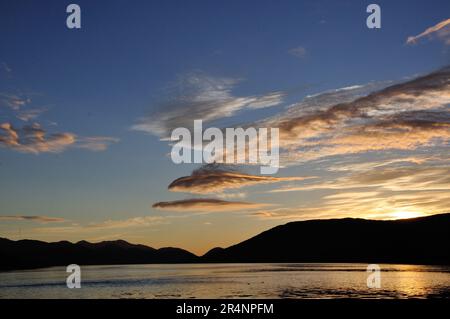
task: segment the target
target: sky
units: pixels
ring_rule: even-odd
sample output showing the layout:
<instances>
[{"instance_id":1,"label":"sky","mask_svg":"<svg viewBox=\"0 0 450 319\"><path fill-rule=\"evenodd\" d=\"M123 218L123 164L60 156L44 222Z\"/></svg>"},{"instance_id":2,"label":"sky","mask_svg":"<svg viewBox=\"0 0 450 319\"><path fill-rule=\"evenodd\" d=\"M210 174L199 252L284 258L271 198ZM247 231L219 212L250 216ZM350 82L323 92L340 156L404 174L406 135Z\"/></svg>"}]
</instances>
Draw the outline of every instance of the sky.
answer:
<instances>
[{"instance_id":1,"label":"sky","mask_svg":"<svg viewBox=\"0 0 450 319\"><path fill-rule=\"evenodd\" d=\"M74 1L32 1L17 0L0 2L0 236L12 239L91 241L122 239L155 247L176 246L201 255L215 246L227 247L277 225L297 220L346 217L384 219L395 219L449 212L450 194L449 142L450 138L450 3L446 1L376 1L381 9L381 29L369 29L366 25L368 1L75 1L81 7L81 29L66 28L66 7ZM195 119L202 119L206 126L222 128L244 126L279 127L281 167L275 176L261 176L258 169L250 165L227 165L175 164L170 159L171 144L166 140L175 127L191 127Z\"/></svg>"}]
</instances>

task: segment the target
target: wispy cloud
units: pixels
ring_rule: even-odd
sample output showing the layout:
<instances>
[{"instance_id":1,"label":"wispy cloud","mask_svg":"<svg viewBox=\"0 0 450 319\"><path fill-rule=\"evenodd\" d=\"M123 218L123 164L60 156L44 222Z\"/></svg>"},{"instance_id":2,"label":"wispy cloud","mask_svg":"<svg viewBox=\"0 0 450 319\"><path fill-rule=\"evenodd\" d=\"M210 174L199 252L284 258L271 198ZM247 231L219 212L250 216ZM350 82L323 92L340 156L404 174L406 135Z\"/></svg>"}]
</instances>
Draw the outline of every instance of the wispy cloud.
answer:
<instances>
[{"instance_id":1,"label":"wispy cloud","mask_svg":"<svg viewBox=\"0 0 450 319\"><path fill-rule=\"evenodd\" d=\"M297 47L292 48L288 50L288 53L298 58L304 58L306 56L307 52L305 48L301 46L297 46Z\"/></svg>"},{"instance_id":2,"label":"wispy cloud","mask_svg":"<svg viewBox=\"0 0 450 319\"><path fill-rule=\"evenodd\" d=\"M38 109L37 108L33 109L22 110L17 114L17 118L25 122L27 122L35 119L41 115L43 113L47 111L46 109Z\"/></svg>"},{"instance_id":3,"label":"wispy cloud","mask_svg":"<svg viewBox=\"0 0 450 319\"><path fill-rule=\"evenodd\" d=\"M22 94L0 93L0 106L8 107L9 108L15 111L19 111L22 107L31 103L31 98L23 94Z\"/></svg>"},{"instance_id":4,"label":"wispy cloud","mask_svg":"<svg viewBox=\"0 0 450 319\"><path fill-rule=\"evenodd\" d=\"M440 38L448 45L450 45L450 19L446 19L433 26L428 28L424 31L416 36L412 36L408 37L406 43L409 44L413 44L415 43L422 38L427 37L429 37L435 34Z\"/></svg>"},{"instance_id":5,"label":"wispy cloud","mask_svg":"<svg viewBox=\"0 0 450 319\"><path fill-rule=\"evenodd\" d=\"M233 116L238 112L245 109L253 109L264 108L277 105L281 103L285 94L281 92L272 92L264 95L242 96L236 96L232 94L232 90L239 80L235 79L211 77L201 73L193 73L183 77L181 77L170 94L175 97L160 104L160 111L147 117L141 118L136 124L131 127L135 130L144 131L163 138L169 137L172 130L178 127L191 127L194 120L199 119L208 122Z\"/></svg>"},{"instance_id":6,"label":"wispy cloud","mask_svg":"<svg viewBox=\"0 0 450 319\"><path fill-rule=\"evenodd\" d=\"M6 73L11 73L12 71L11 67L5 62L1 62L0 65L0 70L4 71Z\"/></svg>"},{"instance_id":7,"label":"wispy cloud","mask_svg":"<svg viewBox=\"0 0 450 319\"><path fill-rule=\"evenodd\" d=\"M388 191L418 191L445 190L450 191L450 168L447 166L415 166L411 167L402 167L394 168L388 167L374 171L369 171L342 178L338 184L344 187L376 187Z\"/></svg>"},{"instance_id":8,"label":"wispy cloud","mask_svg":"<svg viewBox=\"0 0 450 319\"><path fill-rule=\"evenodd\" d=\"M54 217L40 216L36 216L16 215L12 215L8 216L0 216L0 221L32 221L42 223L58 223L65 222L67 221L63 218Z\"/></svg>"},{"instance_id":9,"label":"wispy cloud","mask_svg":"<svg viewBox=\"0 0 450 319\"><path fill-rule=\"evenodd\" d=\"M411 150L426 146L437 145L445 143L450 139L450 118L448 106L450 102L450 67L432 73L403 83L392 85L364 96L348 101L348 95L344 95L344 103L337 99L330 105L331 94L328 92L323 106L319 104L307 110L303 109L291 108L285 113L256 124L265 127L278 127L280 131L281 165L290 165L332 156L391 150ZM342 96L342 91L338 91L336 96ZM315 100L320 101L320 97L316 95Z\"/></svg>"},{"instance_id":10,"label":"wispy cloud","mask_svg":"<svg viewBox=\"0 0 450 319\"><path fill-rule=\"evenodd\" d=\"M325 219L331 218L335 218L352 217L351 213L347 211L328 211L323 208L325 207L290 207L288 208L280 208L268 210L260 210L253 212L249 213L250 216L255 217L259 219L268 219L289 221L296 220Z\"/></svg>"},{"instance_id":11,"label":"wispy cloud","mask_svg":"<svg viewBox=\"0 0 450 319\"><path fill-rule=\"evenodd\" d=\"M344 170L337 170L342 175L331 178L324 177L319 181L315 181L299 186L292 186L282 187L269 191L273 193L286 192L293 192L314 193L316 200L308 202L308 204L300 203L294 207L283 207L272 209L260 210L252 215L260 218L281 219L299 219L352 216L387 219L414 215L427 215L447 212L450 204L450 170L448 164L448 158L425 158L417 160L408 156L404 161L388 160L380 162L364 162L347 166Z\"/></svg>"},{"instance_id":12,"label":"wispy cloud","mask_svg":"<svg viewBox=\"0 0 450 319\"><path fill-rule=\"evenodd\" d=\"M168 224L171 217L165 216L143 216L141 217L134 217L126 219L116 220L107 220L99 222L93 222L86 224L81 224L75 223L63 226L43 227L34 228L33 231L38 233L55 234L65 234L69 233L86 234L94 234L98 235L98 232L106 230L107 231L114 229L121 229L145 227L149 227L158 226L164 224Z\"/></svg>"},{"instance_id":13,"label":"wispy cloud","mask_svg":"<svg viewBox=\"0 0 450 319\"><path fill-rule=\"evenodd\" d=\"M311 202L306 205L299 204L294 207L287 207L268 210L260 210L251 214L252 216L265 219L300 220L324 218L359 217L363 218L386 219L395 219L407 215L429 215L448 212L450 205L449 190L433 191L423 190L413 191L384 191L380 189L363 189L347 191L339 190L342 192L323 196L315 202Z\"/></svg>"},{"instance_id":14,"label":"wispy cloud","mask_svg":"<svg viewBox=\"0 0 450 319\"><path fill-rule=\"evenodd\" d=\"M78 143L78 147L87 149L93 151L105 151L111 144L116 143L120 141L120 139L112 137L102 136L96 136L92 137L85 137L79 138Z\"/></svg>"},{"instance_id":15,"label":"wispy cloud","mask_svg":"<svg viewBox=\"0 0 450 319\"><path fill-rule=\"evenodd\" d=\"M409 165L400 161L388 161L379 163L375 162L363 162L363 163L344 166L342 170L337 170L339 172L344 172L343 176L333 178L333 180L318 180L298 186L292 186L280 187L267 192L274 193L302 191L325 190L345 190L363 188L363 189L376 188L380 191L429 191L450 190L450 180L448 177L450 173L448 166L448 160L434 162L429 164L425 162L409 162ZM335 170L332 166L331 171Z\"/></svg>"},{"instance_id":16,"label":"wispy cloud","mask_svg":"<svg viewBox=\"0 0 450 319\"><path fill-rule=\"evenodd\" d=\"M112 229L121 228L138 227L155 225L159 225L167 222L167 219L162 216L146 216L142 217L135 217L127 219L121 220L107 220L102 222L96 223L91 223L83 226L87 228L104 229Z\"/></svg>"},{"instance_id":17,"label":"wispy cloud","mask_svg":"<svg viewBox=\"0 0 450 319\"><path fill-rule=\"evenodd\" d=\"M309 96L272 117L248 124L257 127L277 127L280 131L280 152L282 166L313 164L322 169L327 167L334 176L327 175L311 180L306 177L280 177L251 175L217 165L208 165L175 180L167 187L172 191L199 194L214 194L226 199L227 191L252 185L291 182L270 191L274 193L293 191L304 192L317 191L322 192L320 202L314 204L300 203L294 207L269 207L265 204L229 201L218 199L188 199L154 204L153 208L177 211L202 212L259 210L253 215L262 218L293 219L318 218L354 215L377 218L388 218L403 210L410 210L416 203L416 209L427 209L427 213L443 212L444 195L448 190L449 181L444 177L449 175L444 166L439 166L429 156L421 159L412 152L444 149L450 140L450 66L431 73L400 83L387 82L354 85ZM400 152L411 154L402 160L398 158L371 166L365 163L339 170L335 169L339 159L362 157L369 154L373 157L390 152L394 155ZM406 202L415 192L421 200ZM431 192L436 192L438 201L431 198ZM344 192L339 195L329 193Z\"/></svg>"},{"instance_id":18,"label":"wispy cloud","mask_svg":"<svg viewBox=\"0 0 450 319\"><path fill-rule=\"evenodd\" d=\"M327 170L333 172L362 172L375 169L382 168L388 166L406 166L423 164L425 163L438 161L438 162L442 160L442 158L438 156L420 155L412 155L404 157L403 156L395 155L395 158L391 153L390 157L386 158L370 160L366 160L362 162L355 162L335 161L334 163L327 166Z\"/></svg>"},{"instance_id":19,"label":"wispy cloud","mask_svg":"<svg viewBox=\"0 0 450 319\"><path fill-rule=\"evenodd\" d=\"M246 202L234 201L228 201L216 199L194 198L195 199L178 200L176 201L160 202L153 204L153 208L164 210L186 212L214 212L233 211L248 210L262 208L262 207L271 206L267 204Z\"/></svg>"}]
</instances>

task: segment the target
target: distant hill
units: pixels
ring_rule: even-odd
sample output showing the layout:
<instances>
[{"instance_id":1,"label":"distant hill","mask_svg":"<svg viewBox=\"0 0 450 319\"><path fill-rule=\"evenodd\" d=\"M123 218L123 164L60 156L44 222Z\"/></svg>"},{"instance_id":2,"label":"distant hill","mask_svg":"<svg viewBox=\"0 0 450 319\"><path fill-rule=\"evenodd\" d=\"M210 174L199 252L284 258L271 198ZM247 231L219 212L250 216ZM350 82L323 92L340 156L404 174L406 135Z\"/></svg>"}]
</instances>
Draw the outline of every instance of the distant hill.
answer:
<instances>
[{"instance_id":1,"label":"distant hill","mask_svg":"<svg viewBox=\"0 0 450 319\"><path fill-rule=\"evenodd\" d=\"M0 270L27 269L71 264L88 265L111 264L190 263L212 263L219 262L228 263L251 262L350 262L373 263L449 264L450 264L450 252L448 248L450 241L450 214L441 214L427 217L388 221L382 221L346 218L342 219L316 220L293 222L273 228L238 244L227 248L214 248L201 257L179 248L167 248L155 249L147 246L131 244L122 240L93 243L82 241L75 243L64 241L49 243L32 240L23 240L15 241L0 238Z\"/></svg>"},{"instance_id":2,"label":"distant hill","mask_svg":"<svg viewBox=\"0 0 450 319\"><path fill-rule=\"evenodd\" d=\"M134 245L122 240L112 241L105 241L98 243L90 243L86 241L81 241L76 243L72 243L65 241L50 243L32 240L25 240L13 241L6 239L0 238L0 270L39 268L43 267L74 264L85 265L112 264L136 264L159 263L190 263L195 262L200 258L185 250L176 248L166 248L156 249L142 245Z\"/></svg>"},{"instance_id":3,"label":"distant hill","mask_svg":"<svg viewBox=\"0 0 450 319\"><path fill-rule=\"evenodd\" d=\"M202 261L213 262L347 262L380 263L444 264L450 264L450 213L410 219L383 221L346 218L342 219L316 220L293 222L273 228L243 242L225 249L219 248L212 249L202 257Z\"/></svg>"}]
</instances>

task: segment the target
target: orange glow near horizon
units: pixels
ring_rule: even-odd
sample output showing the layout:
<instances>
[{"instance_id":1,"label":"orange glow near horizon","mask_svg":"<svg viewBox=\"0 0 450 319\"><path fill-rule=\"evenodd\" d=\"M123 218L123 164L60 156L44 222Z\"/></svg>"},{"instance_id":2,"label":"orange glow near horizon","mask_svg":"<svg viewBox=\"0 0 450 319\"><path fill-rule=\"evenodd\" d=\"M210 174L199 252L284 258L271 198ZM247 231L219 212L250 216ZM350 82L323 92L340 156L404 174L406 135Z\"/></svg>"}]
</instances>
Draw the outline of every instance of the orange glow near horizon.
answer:
<instances>
[{"instance_id":1,"label":"orange glow near horizon","mask_svg":"<svg viewBox=\"0 0 450 319\"><path fill-rule=\"evenodd\" d=\"M417 211L409 210L398 210L394 212L390 215L394 218L392 219L404 219L420 217L425 216L425 214L421 212Z\"/></svg>"}]
</instances>

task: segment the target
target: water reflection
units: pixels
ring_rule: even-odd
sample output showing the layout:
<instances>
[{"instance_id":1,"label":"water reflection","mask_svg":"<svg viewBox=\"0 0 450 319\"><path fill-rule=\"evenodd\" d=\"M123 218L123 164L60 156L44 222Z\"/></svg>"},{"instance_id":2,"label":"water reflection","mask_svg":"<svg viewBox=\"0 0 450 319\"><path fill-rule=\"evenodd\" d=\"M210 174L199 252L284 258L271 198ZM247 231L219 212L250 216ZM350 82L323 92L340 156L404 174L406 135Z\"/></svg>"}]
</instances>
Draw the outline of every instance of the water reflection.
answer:
<instances>
[{"instance_id":1,"label":"water reflection","mask_svg":"<svg viewBox=\"0 0 450 319\"><path fill-rule=\"evenodd\" d=\"M64 267L56 267L36 270L8 272L0 273L0 298L450 298L450 267L444 266L400 265L381 265L381 288L368 288L366 283L367 277L366 264L291 264L217 264L179 265L140 265L86 266L82 267L82 289L68 289L65 284L67 274Z\"/></svg>"}]
</instances>

